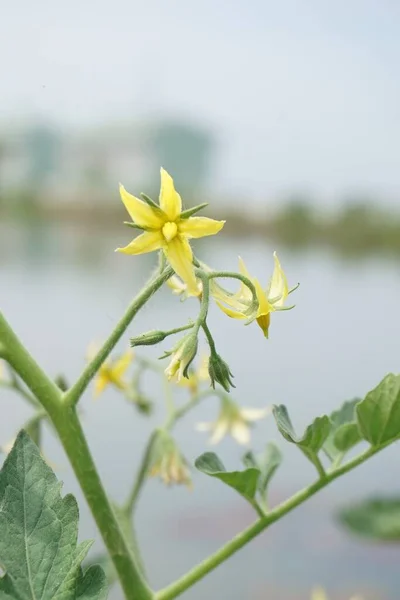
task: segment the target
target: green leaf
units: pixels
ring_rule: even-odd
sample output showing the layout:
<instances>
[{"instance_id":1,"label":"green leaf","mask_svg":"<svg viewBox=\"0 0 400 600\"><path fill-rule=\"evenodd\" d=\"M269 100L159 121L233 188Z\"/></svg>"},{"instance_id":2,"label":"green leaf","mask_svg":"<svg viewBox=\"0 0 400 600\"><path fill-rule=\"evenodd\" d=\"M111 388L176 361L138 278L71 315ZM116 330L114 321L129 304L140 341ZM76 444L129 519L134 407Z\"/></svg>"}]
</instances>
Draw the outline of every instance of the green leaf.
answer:
<instances>
[{"instance_id":1,"label":"green leaf","mask_svg":"<svg viewBox=\"0 0 400 600\"><path fill-rule=\"evenodd\" d=\"M259 469L251 467L243 471L234 471L230 472L226 471L225 467L217 455L212 452L206 452L196 459L195 465L198 470L210 476L215 477L234 489L249 501L253 501L256 493L260 473Z\"/></svg>"},{"instance_id":2,"label":"green leaf","mask_svg":"<svg viewBox=\"0 0 400 600\"><path fill-rule=\"evenodd\" d=\"M362 436L374 446L379 446L395 438L400 435L400 375L389 374L380 382L376 388L369 392L363 401L358 404L356 409L357 413L358 421Z\"/></svg>"},{"instance_id":3,"label":"green leaf","mask_svg":"<svg viewBox=\"0 0 400 600\"><path fill-rule=\"evenodd\" d=\"M330 433L331 429L331 424L330 420L326 415L316 418L306 429L302 437L298 437L295 432L288 413L287 408L283 405L273 406L273 414L280 432L286 440L297 445L307 457L317 468L320 473L322 472L322 466L318 458L318 454Z\"/></svg>"},{"instance_id":4,"label":"green leaf","mask_svg":"<svg viewBox=\"0 0 400 600\"><path fill-rule=\"evenodd\" d=\"M42 458L38 449L26 432L22 431L18 436L13 448L5 461L0 474L0 563L6 574L0 580L0 600L101 600L107 597L107 592L104 572L98 567L90 569L83 574L81 564L93 542L83 542L77 546L78 522L78 509L75 498L70 494L62 498L60 494L61 485L52 471Z\"/></svg>"},{"instance_id":5,"label":"green leaf","mask_svg":"<svg viewBox=\"0 0 400 600\"><path fill-rule=\"evenodd\" d=\"M338 448L335 444L335 436L338 429L343 425L349 423L356 423L357 420L355 406L362 399L356 398L352 400L344 402L339 409L331 413L330 418L332 425L331 431L323 446L323 449L326 455L333 461L344 451ZM339 434L339 436L343 434Z\"/></svg>"},{"instance_id":6,"label":"green leaf","mask_svg":"<svg viewBox=\"0 0 400 600\"><path fill-rule=\"evenodd\" d=\"M94 555L84 562L84 569L91 569L95 566L100 567L103 572L104 572L109 588L118 581L118 574L110 557L106 552Z\"/></svg>"},{"instance_id":7,"label":"green leaf","mask_svg":"<svg viewBox=\"0 0 400 600\"><path fill-rule=\"evenodd\" d=\"M375 539L383 540L400 541L400 498L393 498L389 499L378 499L368 500L343 510L339 514L339 519L344 525L356 534Z\"/></svg>"},{"instance_id":8,"label":"green leaf","mask_svg":"<svg viewBox=\"0 0 400 600\"><path fill-rule=\"evenodd\" d=\"M90 566L83 575L82 568L80 571L80 576L78 580L76 595L76 600L106 600L108 595L108 583L104 572L101 566L96 564L97 565Z\"/></svg>"},{"instance_id":9,"label":"green leaf","mask_svg":"<svg viewBox=\"0 0 400 600\"><path fill-rule=\"evenodd\" d=\"M329 418L325 415L321 417L317 417L312 424L307 427L302 437L298 437L295 432L288 413L286 406L282 405L276 406L273 407L273 414L280 432L286 440L302 447L316 453L320 450L330 432L331 426Z\"/></svg>"},{"instance_id":10,"label":"green leaf","mask_svg":"<svg viewBox=\"0 0 400 600\"><path fill-rule=\"evenodd\" d=\"M337 449L341 452L346 452L348 451L362 440L359 428L357 423L345 423L337 429L334 435L334 444Z\"/></svg>"},{"instance_id":11,"label":"green leaf","mask_svg":"<svg viewBox=\"0 0 400 600\"><path fill-rule=\"evenodd\" d=\"M273 443L271 442L266 445L265 452L255 455L250 451L244 455L243 460L245 467L258 469L260 472L257 488L263 497L265 496L269 483L275 472L282 462L282 455L278 447Z\"/></svg>"}]
</instances>

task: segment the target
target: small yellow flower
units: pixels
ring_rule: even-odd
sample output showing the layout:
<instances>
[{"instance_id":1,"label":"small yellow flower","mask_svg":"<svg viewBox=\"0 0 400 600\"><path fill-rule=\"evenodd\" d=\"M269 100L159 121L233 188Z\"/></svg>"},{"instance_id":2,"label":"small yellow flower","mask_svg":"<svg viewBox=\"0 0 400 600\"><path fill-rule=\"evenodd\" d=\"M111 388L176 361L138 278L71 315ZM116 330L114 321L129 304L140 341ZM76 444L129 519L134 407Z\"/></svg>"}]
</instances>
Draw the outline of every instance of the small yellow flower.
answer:
<instances>
[{"instance_id":1,"label":"small yellow flower","mask_svg":"<svg viewBox=\"0 0 400 600\"><path fill-rule=\"evenodd\" d=\"M174 484L183 484L191 489L191 480L190 471L186 460L180 451L175 441L167 431L163 430L159 430L157 434L157 439L153 450L153 454L148 473L150 477L158 476L168 486Z\"/></svg>"},{"instance_id":2,"label":"small yellow flower","mask_svg":"<svg viewBox=\"0 0 400 600\"><path fill-rule=\"evenodd\" d=\"M274 261L275 265L272 277L266 290L264 290L260 282L257 278L251 276L248 271L243 260L239 257L239 267L240 273L248 278L253 284L255 288L258 302L258 309L256 315L256 320L258 324L267 338L269 329L271 312L290 309L294 306L288 307L283 306L288 296L295 288L289 291L287 280L279 261L276 252L274 252ZM248 311L251 305L252 299L252 294L248 287L242 282L239 291L235 294L231 294L225 291L221 286L211 283L211 293L215 299L218 305L225 314L232 318L245 320L249 318Z\"/></svg>"},{"instance_id":3,"label":"small yellow flower","mask_svg":"<svg viewBox=\"0 0 400 600\"><path fill-rule=\"evenodd\" d=\"M192 250L188 240L216 234L222 229L225 221L218 221L204 217L182 217L182 199L175 189L173 179L165 170L161 168L161 187L159 201L159 207L150 205L128 193L122 185L120 185L120 193L123 202L134 223L145 231L124 248L118 248L117 251L133 255L151 252L159 249L163 250L168 261L174 270L188 286L188 293L195 296L199 294L194 270Z\"/></svg>"},{"instance_id":4,"label":"small yellow flower","mask_svg":"<svg viewBox=\"0 0 400 600\"><path fill-rule=\"evenodd\" d=\"M100 368L95 378L95 383L94 394L96 398L103 392L108 385L112 385L121 390L127 390L128 384L124 379L125 374L132 362L134 357L132 350L128 350L118 358L113 360L106 360ZM89 352L89 356L93 356L94 351L93 345Z\"/></svg>"},{"instance_id":5,"label":"small yellow flower","mask_svg":"<svg viewBox=\"0 0 400 600\"><path fill-rule=\"evenodd\" d=\"M233 401L226 397L222 398L220 412L215 422L198 423L196 427L197 431L202 431L211 432L210 443L215 444L221 441L224 436L228 434L241 445L247 445L250 441L250 428L252 423L264 418L272 412L270 407L260 409L252 408L241 408Z\"/></svg>"}]
</instances>

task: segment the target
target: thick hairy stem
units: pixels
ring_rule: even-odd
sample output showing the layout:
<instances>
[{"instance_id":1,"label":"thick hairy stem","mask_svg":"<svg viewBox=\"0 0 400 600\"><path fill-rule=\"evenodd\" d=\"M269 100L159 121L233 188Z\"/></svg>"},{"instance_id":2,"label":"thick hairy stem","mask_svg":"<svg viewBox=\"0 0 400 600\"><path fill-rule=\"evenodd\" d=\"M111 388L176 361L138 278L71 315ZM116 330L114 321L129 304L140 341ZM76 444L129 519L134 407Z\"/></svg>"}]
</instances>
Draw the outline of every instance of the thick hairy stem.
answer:
<instances>
[{"instance_id":1,"label":"thick hairy stem","mask_svg":"<svg viewBox=\"0 0 400 600\"><path fill-rule=\"evenodd\" d=\"M127 600L151 600L153 594L144 579L120 528L119 524L101 482L88 446L75 409L62 402L62 395L60 390L43 371L24 347L6 321L0 313L0 342L5 348L4 357L11 365L35 396L46 411L57 432L87 501L118 574L123 589Z\"/></svg>"}]
</instances>

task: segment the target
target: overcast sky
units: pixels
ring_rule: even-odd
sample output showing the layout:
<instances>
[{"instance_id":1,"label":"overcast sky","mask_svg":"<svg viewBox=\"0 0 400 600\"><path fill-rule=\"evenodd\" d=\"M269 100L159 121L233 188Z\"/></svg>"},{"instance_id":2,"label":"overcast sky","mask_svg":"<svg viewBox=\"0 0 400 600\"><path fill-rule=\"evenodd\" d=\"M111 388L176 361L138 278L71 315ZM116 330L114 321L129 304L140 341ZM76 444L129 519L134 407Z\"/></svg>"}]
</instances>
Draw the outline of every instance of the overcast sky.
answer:
<instances>
[{"instance_id":1,"label":"overcast sky","mask_svg":"<svg viewBox=\"0 0 400 600\"><path fill-rule=\"evenodd\" d=\"M34 0L3 1L0 22L0 122L40 115L70 126L120 119L132 119L161 114L185 116L215 129L219 142L212 182L217 188L238 195L247 190L260 199L294 189L311 190L328 198L348 191L369 190L400 200L400 4L397 0L147 0Z\"/></svg>"}]
</instances>

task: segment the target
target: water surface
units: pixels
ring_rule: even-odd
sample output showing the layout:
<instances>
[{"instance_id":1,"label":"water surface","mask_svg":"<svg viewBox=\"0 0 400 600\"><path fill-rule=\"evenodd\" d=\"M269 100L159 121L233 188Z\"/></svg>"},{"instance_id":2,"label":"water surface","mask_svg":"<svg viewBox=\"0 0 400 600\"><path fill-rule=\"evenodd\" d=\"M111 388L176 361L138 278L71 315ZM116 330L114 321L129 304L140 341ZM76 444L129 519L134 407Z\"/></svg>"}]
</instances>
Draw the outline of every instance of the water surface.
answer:
<instances>
[{"instance_id":1,"label":"water surface","mask_svg":"<svg viewBox=\"0 0 400 600\"><path fill-rule=\"evenodd\" d=\"M291 283L302 282L295 294L296 310L273 316L268 342L255 324L248 327L227 318L213 305L209 320L219 350L234 371L236 387L233 394L243 405L260 406L273 403L285 403L299 432L316 415L334 410L342 401L367 393L387 372L400 370L400 336L398 310L400 294L400 266L397 261L374 259L356 262L336 258L325 252L297 253L283 249L278 253ZM54 375L61 371L72 381L84 364L85 351L90 340L102 340L110 331L153 267L155 256L128 257L112 253L114 248L127 242L131 232L124 230L106 235L104 231L50 227L24 228L8 225L0 230L0 286L2 310L21 338L46 371ZM233 600L305 600L315 582L323 585L339 600L359 590L368 598L397 600L399 547L375 543L362 543L337 526L334 514L340 506L369 495L398 492L398 446L386 450L350 475L343 477L273 527L186 594L187 599L226 598ZM194 472L194 492L182 488L166 489L157 481L149 481L139 505L137 528L152 584L158 589L211 553L255 518L243 501L219 482ZM140 416L112 389L94 403L91 388L82 399L83 423L104 483L116 500L122 501L128 492L140 452L152 426L164 418L161 388L151 379L147 387L156 400L157 412L150 420ZM217 268L235 269L239 252L252 272L267 280L272 268L272 246L259 240L227 239L221 237L195 245L198 255ZM313 468L296 448L281 440L271 419L256 427L251 444L258 451L268 439L278 441L286 457L272 484L271 499L274 504L316 477ZM177 326L196 313L196 301L181 303L166 290L161 291L141 312L118 348L126 348L129 337L150 329ZM101 551L101 541L62 450L49 431L45 431L44 448L64 483L64 491L76 493L81 509L80 538L95 538L94 551ZM216 399L209 399L176 428L177 438L190 462L208 448L204 435L194 431L195 422L214 418L218 408ZM30 412L16 396L1 391L0 444L10 439ZM238 468L243 450L227 439L217 449L228 468ZM115 588L110 597L116 600L122 597ZM160 354L145 350L144 355L156 357Z\"/></svg>"}]
</instances>

